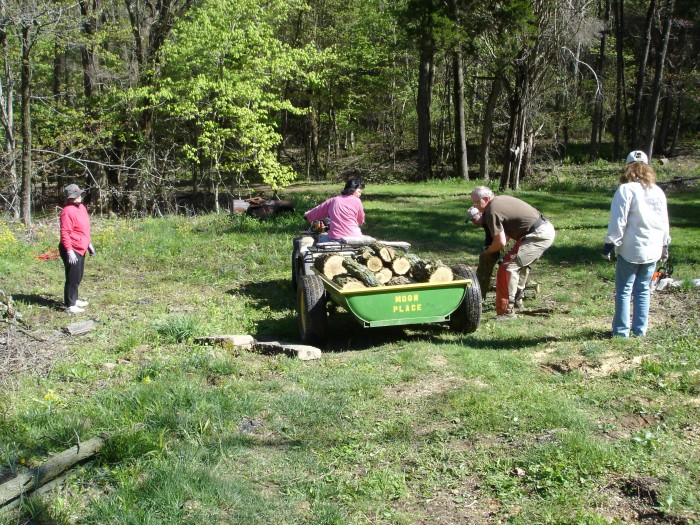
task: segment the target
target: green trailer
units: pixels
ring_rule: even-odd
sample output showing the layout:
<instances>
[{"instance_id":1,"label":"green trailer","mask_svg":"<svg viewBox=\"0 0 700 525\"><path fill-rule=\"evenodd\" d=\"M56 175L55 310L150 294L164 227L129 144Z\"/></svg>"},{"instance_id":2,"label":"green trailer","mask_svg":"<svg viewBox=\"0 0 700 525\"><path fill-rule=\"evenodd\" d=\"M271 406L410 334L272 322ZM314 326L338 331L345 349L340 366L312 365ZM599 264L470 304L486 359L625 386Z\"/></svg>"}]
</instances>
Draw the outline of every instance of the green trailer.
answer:
<instances>
[{"instance_id":1,"label":"green trailer","mask_svg":"<svg viewBox=\"0 0 700 525\"><path fill-rule=\"evenodd\" d=\"M298 322L301 339L308 344L322 345L328 340L328 303L332 302L349 312L358 323L366 328L434 323L448 323L452 330L467 333L475 332L480 322L482 310L481 295L477 279L473 271L464 265L459 264L452 267L456 280L439 283L417 283L366 288L360 290L342 291L335 283L318 272L310 262L317 252L312 248L293 254L292 282L297 291Z\"/></svg>"}]
</instances>

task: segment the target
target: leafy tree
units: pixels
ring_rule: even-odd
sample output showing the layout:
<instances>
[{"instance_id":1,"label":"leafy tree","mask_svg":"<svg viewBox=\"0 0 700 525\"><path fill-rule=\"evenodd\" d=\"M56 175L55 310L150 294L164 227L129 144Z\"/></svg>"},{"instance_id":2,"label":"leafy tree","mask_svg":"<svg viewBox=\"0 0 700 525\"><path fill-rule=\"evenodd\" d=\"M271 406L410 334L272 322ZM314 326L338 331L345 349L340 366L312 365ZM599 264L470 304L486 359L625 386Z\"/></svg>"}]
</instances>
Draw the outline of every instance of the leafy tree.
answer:
<instances>
[{"instance_id":1,"label":"leafy tree","mask_svg":"<svg viewBox=\"0 0 700 525\"><path fill-rule=\"evenodd\" d=\"M173 148L179 148L181 157L206 175L215 190L224 181L232 186L242 186L254 178L275 188L289 184L295 175L288 167L278 162L275 151L281 137L276 130L275 116L282 110L299 113L293 105L280 97L279 87L286 79L300 75L300 65L309 55L303 51L290 49L275 37L275 28L284 21L287 13L286 1L271 0L262 5L258 0L208 0L190 12L173 30L173 37L164 47L162 57L163 72L153 96L155 106L162 107L155 116L168 120L171 129L180 131L173 133Z\"/></svg>"}]
</instances>

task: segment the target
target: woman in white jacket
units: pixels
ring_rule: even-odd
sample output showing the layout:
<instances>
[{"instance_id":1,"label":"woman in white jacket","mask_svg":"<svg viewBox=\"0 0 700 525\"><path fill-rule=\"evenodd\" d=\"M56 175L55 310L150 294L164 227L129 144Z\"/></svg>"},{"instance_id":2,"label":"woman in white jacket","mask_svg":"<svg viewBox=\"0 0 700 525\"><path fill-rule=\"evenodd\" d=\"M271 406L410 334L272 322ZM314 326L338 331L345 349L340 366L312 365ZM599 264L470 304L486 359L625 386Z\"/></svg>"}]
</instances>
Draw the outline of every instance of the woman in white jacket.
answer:
<instances>
[{"instance_id":1,"label":"woman in white jacket","mask_svg":"<svg viewBox=\"0 0 700 525\"><path fill-rule=\"evenodd\" d=\"M630 298L633 302L631 333L637 336L644 336L647 330L652 277L657 261L668 258L668 246L670 242L668 212L665 194L656 184L656 175L643 152L633 151L628 157L620 179L621 184L615 193L611 207L611 215L602 256L609 260L611 251L615 248L617 257L615 283L615 312L612 324L612 335L626 337L630 336Z\"/></svg>"}]
</instances>

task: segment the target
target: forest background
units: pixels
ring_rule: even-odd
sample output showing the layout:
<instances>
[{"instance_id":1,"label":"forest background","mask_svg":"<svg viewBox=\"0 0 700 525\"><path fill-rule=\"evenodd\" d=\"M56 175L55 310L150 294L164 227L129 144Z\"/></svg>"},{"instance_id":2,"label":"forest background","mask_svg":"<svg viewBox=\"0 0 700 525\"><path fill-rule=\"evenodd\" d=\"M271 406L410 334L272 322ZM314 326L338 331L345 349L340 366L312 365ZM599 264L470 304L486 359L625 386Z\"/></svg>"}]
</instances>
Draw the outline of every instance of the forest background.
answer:
<instances>
[{"instance_id":1,"label":"forest background","mask_svg":"<svg viewBox=\"0 0 700 525\"><path fill-rule=\"evenodd\" d=\"M694 147L700 120L698 61L700 5L692 0L569 0L504 0L500 2L409 0L1 0L0 5L0 118L3 126L0 183L0 206L12 217L30 225L34 211L53 211L64 185L74 181L90 190L87 199L94 211L136 216L215 209L252 194L251 186L259 182L280 190L295 180L336 180L354 172L374 182L423 181L437 177L478 178L511 190L532 175L535 162L581 163L601 158L620 162L630 149L641 149L656 157L677 155L681 148Z\"/></svg>"}]
</instances>

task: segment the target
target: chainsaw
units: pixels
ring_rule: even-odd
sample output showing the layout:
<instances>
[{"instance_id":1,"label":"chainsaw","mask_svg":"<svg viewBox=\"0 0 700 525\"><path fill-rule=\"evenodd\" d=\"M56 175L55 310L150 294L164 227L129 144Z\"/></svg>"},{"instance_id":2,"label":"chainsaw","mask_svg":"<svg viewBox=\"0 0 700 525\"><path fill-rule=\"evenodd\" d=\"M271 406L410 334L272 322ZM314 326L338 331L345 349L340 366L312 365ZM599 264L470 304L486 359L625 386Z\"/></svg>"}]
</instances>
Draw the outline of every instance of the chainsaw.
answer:
<instances>
[{"instance_id":1,"label":"chainsaw","mask_svg":"<svg viewBox=\"0 0 700 525\"><path fill-rule=\"evenodd\" d=\"M672 276L674 268L671 262L667 261L666 263L658 267L653 274L651 282L651 289L655 291L659 283L663 279L669 278Z\"/></svg>"}]
</instances>

